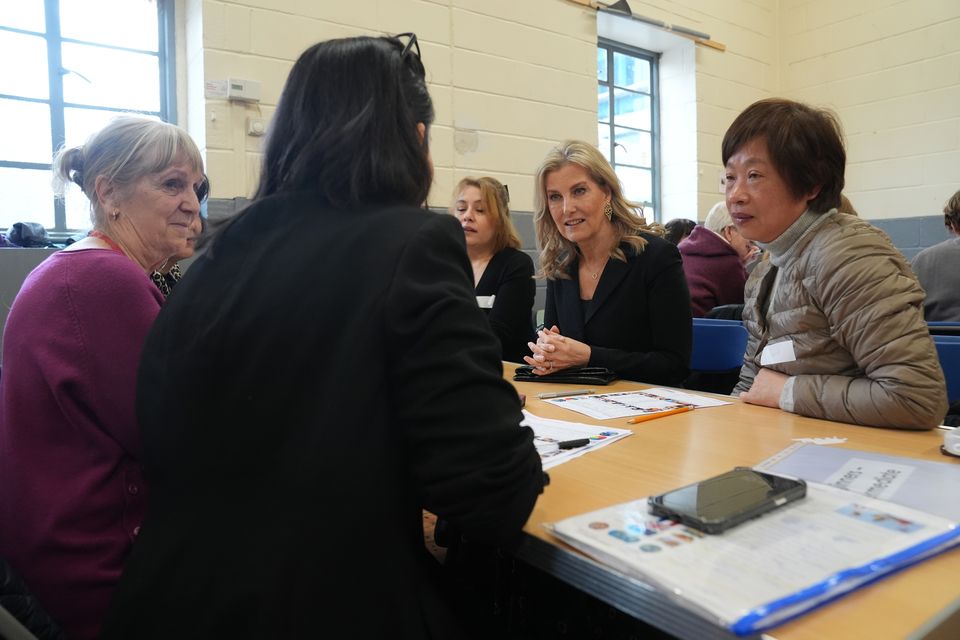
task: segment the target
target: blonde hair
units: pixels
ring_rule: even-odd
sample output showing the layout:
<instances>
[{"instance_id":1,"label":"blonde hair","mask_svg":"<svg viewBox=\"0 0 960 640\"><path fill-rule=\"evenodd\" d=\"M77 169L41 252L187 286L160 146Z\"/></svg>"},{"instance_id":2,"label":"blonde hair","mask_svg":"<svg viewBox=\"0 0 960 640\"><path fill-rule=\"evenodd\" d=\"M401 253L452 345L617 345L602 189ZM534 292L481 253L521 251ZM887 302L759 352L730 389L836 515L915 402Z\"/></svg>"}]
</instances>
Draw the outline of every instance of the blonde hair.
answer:
<instances>
[{"instance_id":1,"label":"blonde hair","mask_svg":"<svg viewBox=\"0 0 960 640\"><path fill-rule=\"evenodd\" d=\"M611 222L616 240L610 256L625 262L626 257L619 246L623 241L632 246L639 254L648 242L638 234L642 232L662 236L664 231L662 225L648 225L642 215L642 206L625 198L620 182L611 166L597 148L583 141L570 140L564 142L550 151L537 171L536 182L534 221L538 245L540 252L539 258L542 276L551 279L569 279L568 269L577 254L577 247L560 233L550 214L546 190L546 179L548 174L570 164L578 165L586 171L591 180L601 187L609 189L612 212Z\"/></svg>"},{"instance_id":2,"label":"blonde hair","mask_svg":"<svg viewBox=\"0 0 960 640\"><path fill-rule=\"evenodd\" d=\"M509 194L505 186L493 177L483 177L477 178L465 177L457 184L453 194L453 202L450 207L450 213L455 213L456 202L466 187L476 187L480 192L480 198L483 209L492 222L494 227L493 250L494 255L507 247L519 249L522 243L519 235L511 219L509 209Z\"/></svg>"},{"instance_id":3,"label":"blonde hair","mask_svg":"<svg viewBox=\"0 0 960 640\"><path fill-rule=\"evenodd\" d=\"M89 138L85 144L76 147L59 149L53 160L53 187L58 197L63 198L67 184L72 182L78 185L91 204L91 222L98 228L105 227L107 216L96 192L96 180L102 176L124 196L140 178L162 171L181 158L190 163L196 171L203 172L203 161L197 146L187 133L175 125L139 116L119 116Z\"/></svg>"}]
</instances>

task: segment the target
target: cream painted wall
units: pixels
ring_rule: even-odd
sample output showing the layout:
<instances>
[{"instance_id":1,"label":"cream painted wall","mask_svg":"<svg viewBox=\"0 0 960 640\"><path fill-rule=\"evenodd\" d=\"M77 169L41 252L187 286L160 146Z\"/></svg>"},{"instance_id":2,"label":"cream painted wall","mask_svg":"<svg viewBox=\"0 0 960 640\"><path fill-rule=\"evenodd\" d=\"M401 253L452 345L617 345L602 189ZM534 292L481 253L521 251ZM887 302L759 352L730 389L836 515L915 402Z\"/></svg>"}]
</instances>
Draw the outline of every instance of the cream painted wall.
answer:
<instances>
[{"instance_id":1,"label":"cream painted wall","mask_svg":"<svg viewBox=\"0 0 960 640\"><path fill-rule=\"evenodd\" d=\"M789 96L834 108L841 118L848 142L847 193L862 216L878 219L939 214L946 200L960 187L960 3L955 0L848 0L840 3L829 0L782 0L779 22L782 33L782 91Z\"/></svg>"},{"instance_id":2,"label":"cream painted wall","mask_svg":"<svg viewBox=\"0 0 960 640\"><path fill-rule=\"evenodd\" d=\"M515 209L532 209L532 175L549 147L569 136L596 141L595 55L596 23L593 11L561 0L451 0L444 2L417 0L352 0L344 2L305 0L187 0L188 38L191 24L200 26L202 70L188 44L190 79L189 129L204 146L214 197L249 196L256 185L261 139L246 135L246 122L249 117L271 118L291 64L305 48L324 38L416 31L437 113L430 141L437 176L429 201L432 206L446 207L454 184L465 175L492 174L509 185ZM193 94L204 80L224 80L230 76L262 82L262 99L260 105L243 105ZM203 113L203 125L194 115Z\"/></svg>"},{"instance_id":3,"label":"cream painted wall","mask_svg":"<svg viewBox=\"0 0 960 640\"><path fill-rule=\"evenodd\" d=\"M260 139L245 135L247 117L270 118L292 60L307 46L326 37L417 31L438 116L431 139L437 177L429 204L446 207L452 186L462 175L491 174L509 184L515 210L532 210L532 175L547 149L560 140L574 136L596 142L595 54L597 19L594 10L563 0L229 0L181 0L186 3L187 126L205 149L215 197L249 196L256 182ZM960 5L954 0L728 0L629 0L634 13L701 31L726 45L725 53L701 46L676 60L676 73L694 75L694 92L666 105L685 124L678 146L663 150L666 173L679 177L664 185L665 215L701 218L720 197L720 140L736 114L756 99L780 94L837 108L849 139L848 193L867 218L935 215L960 183ZM229 77L257 80L263 83L263 100L257 107L203 98L203 82Z\"/></svg>"}]
</instances>

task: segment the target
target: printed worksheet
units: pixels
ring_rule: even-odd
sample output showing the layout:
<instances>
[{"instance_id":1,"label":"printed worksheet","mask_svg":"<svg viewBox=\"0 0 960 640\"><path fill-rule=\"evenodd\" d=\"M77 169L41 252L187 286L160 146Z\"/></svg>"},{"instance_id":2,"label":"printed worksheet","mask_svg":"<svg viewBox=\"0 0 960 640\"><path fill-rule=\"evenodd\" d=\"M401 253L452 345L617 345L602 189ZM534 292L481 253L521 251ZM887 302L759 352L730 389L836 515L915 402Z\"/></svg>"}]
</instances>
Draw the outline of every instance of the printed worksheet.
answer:
<instances>
[{"instance_id":1,"label":"printed worksheet","mask_svg":"<svg viewBox=\"0 0 960 640\"><path fill-rule=\"evenodd\" d=\"M595 419L609 419L630 417L664 412L683 407L698 408L718 406L731 403L726 401L665 388L653 388L641 391L614 392L605 394L572 396L543 400L551 404L583 414Z\"/></svg>"},{"instance_id":2,"label":"printed worksheet","mask_svg":"<svg viewBox=\"0 0 960 640\"><path fill-rule=\"evenodd\" d=\"M599 426L542 418L524 410L524 419L521 425L530 427L534 432L534 443L540 455L544 470L548 469L617 441L632 434L630 430ZM558 449L558 443L587 439L588 444L570 449Z\"/></svg>"}]
</instances>

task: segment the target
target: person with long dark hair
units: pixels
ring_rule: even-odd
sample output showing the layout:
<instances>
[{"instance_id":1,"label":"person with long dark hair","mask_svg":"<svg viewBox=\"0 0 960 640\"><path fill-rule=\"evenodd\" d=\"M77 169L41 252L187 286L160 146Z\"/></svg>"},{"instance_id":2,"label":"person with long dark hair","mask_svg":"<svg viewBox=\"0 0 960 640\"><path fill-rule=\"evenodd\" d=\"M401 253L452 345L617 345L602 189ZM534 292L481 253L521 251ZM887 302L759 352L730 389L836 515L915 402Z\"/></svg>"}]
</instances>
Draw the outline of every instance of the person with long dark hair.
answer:
<instances>
[{"instance_id":1,"label":"person with long dark hair","mask_svg":"<svg viewBox=\"0 0 960 640\"><path fill-rule=\"evenodd\" d=\"M434 573L438 567L423 545L422 508L445 518L472 540L508 544L518 535L546 481L515 391L503 378L498 343L476 302L463 231L453 216L433 214L422 207L433 177L428 144L433 112L414 35L406 42L394 37L360 37L322 42L306 50L293 66L268 133L260 181L253 203L219 231L183 278L148 337L140 369L137 404L153 501L114 602L103 638L314 637L333 631L355 638L457 637L467 624L457 620Z\"/></svg>"}]
</instances>

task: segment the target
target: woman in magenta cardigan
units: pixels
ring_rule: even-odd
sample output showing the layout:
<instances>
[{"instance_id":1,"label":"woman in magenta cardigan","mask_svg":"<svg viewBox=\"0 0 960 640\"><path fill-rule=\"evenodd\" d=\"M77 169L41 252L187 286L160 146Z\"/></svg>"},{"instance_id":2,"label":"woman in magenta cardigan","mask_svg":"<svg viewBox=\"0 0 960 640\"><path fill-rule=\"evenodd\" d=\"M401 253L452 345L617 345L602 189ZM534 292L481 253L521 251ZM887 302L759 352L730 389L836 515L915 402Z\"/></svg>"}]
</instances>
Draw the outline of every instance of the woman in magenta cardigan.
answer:
<instances>
[{"instance_id":1,"label":"woman in magenta cardigan","mask_svg":"<svg viewBox=\"0 0 960 640\"><path fill-rule=\"evenodd\" d=\"M207 189L199 150L186 133L173 125L132 116L114 120L82 146L62 151L54 161L54 173L61 183L75 182L90 200L94 229L88 237L49 257L28 276L13 304L4 330L0 409L0 552L21 575L36 597L72 640L97 637L110 599L145 512L146 489L142 478L140 437L134 409L136 373L144 339L164 299L147 274L183 249Z\"/></svg>"}]
</instances>

